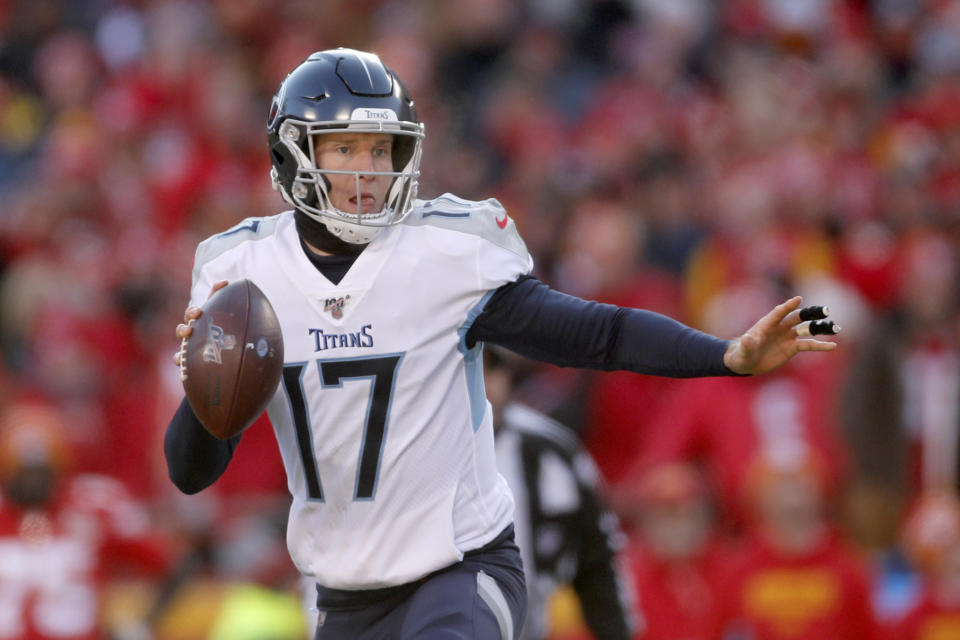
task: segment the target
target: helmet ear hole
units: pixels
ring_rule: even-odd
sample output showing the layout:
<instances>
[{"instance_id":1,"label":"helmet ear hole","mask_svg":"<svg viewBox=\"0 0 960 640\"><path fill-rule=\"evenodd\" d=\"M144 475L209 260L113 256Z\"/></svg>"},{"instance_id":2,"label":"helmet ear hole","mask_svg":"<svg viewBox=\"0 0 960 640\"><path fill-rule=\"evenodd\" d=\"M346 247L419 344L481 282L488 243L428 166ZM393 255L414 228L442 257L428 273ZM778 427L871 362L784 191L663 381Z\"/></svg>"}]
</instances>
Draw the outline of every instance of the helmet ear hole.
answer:
<instances>
[{"instance_id":1,"label":"helmet ear hole","mask_svg":"<svg viewBox=\"0 0 960 640\"><path fill-rule=\"evenodd\" d=\"M408 136L394 135L393 162L393 170L398 172L403 171L412 156L415 146L415 141Z\"/></svg>"}]
</instances>

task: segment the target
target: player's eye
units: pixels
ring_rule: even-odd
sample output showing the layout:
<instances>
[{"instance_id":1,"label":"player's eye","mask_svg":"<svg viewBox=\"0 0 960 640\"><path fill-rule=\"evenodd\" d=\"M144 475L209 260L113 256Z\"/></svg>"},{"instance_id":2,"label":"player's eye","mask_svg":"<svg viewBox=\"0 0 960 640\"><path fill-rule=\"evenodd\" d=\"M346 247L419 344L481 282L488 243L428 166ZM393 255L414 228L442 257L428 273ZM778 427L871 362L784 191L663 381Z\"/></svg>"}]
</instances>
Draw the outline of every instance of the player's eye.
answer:
<instances>
[{"instance_id":1,"label":"player's eye","mask_svg":"<svg viewBox=\"0 0 960 640\"><path fill-rule=\"evenodd\" d=\"M349 146L343 145L338 145L335 150L338 154L342 155L346 155L350 153L350 149Z\"/></svg>"},{"instance_id":2,"label":"player's eye","mask_svg":"<svg viewBox=\"0 0 960 640\"><path fill-rule=\"evenodd\" d=\"M387 149L382 147L378 147L373 150L373 152L374 156L378 157L382 157L386 155L387 155Z\"/></svg>"}]
</instances>

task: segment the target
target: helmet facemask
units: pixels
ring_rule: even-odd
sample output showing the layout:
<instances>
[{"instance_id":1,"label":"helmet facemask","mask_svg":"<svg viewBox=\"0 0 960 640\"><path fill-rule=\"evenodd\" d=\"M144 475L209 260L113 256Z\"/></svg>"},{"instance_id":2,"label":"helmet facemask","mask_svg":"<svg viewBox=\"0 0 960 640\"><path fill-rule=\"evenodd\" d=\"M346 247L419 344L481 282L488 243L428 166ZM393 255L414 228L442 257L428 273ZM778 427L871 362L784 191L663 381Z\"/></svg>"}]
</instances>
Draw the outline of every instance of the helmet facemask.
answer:
<instances>
[{"instance_id":1,"label":"helmet facemask","mask_svg":"<svg viewBox=\"0 0 960 640\"><path fill-rule=\"evenodd\" d=\"M274 183L285 199L311 218L323 224L334 236L352 244L367 244L385 227L399 223L411 212L417 193L424 132L422 123L397 120L395 114L389 110L356 109L378 119L358 119L311 122L289 118L280 125L279 140L288 153L297 163L296 174L288 190L276 179L276 167L272 172ZM356 133L385 133L393 136L392 157L392 171L365 171L322 169L318 166L315 148L319 137L343 132ZM333 204L330 195L331 182L328 177L335 175L353 175L356 190L357 212L344 211ZM379 211L362 212L363 178L389 176L392 180Z\"/></svg>"}]
</instances>

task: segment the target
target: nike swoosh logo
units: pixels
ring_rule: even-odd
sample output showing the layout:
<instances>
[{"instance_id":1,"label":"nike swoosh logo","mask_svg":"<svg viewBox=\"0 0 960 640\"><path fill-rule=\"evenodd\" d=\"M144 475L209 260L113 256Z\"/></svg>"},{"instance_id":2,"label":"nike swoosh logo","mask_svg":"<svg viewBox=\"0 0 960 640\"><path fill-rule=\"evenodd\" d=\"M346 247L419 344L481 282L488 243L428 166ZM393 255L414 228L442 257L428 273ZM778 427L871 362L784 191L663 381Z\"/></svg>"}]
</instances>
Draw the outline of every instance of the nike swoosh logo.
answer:
<instances>
[{"instance_id":1,"label":"nike swoosh logo","mask_svg":"<svg viewBox=\"0 0 960 640\"><path fill-rule=\"evenodd\" d=\"M496 223L500 229L505 229L506 226L509 219L509 218L506 213L502 219L495 219Z\"/></svg>"}]
</instances>

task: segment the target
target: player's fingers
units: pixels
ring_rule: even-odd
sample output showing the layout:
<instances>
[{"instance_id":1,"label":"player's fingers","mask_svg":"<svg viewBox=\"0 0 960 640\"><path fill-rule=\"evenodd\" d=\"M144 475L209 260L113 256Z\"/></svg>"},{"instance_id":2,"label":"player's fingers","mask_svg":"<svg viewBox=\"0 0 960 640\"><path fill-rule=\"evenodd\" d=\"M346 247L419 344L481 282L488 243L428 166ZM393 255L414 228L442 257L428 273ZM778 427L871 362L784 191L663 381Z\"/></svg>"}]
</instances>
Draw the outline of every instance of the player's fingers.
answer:
<instances>
[{"instance_id":1,"label":"player's fingers","mask_svg":"<svg viewBox=\"0 0 960 640\"><path fill-rule=\"evenodd\" d=\"M194 320L198 319L202 314L200 307L194 306L190 306L185 309L184 315L184 323L189 323Z\"/></svg>"},{"instance_id":2,"label":"player's fingers","mask_svg":"<svg viewBox=\"0 0 960 640\"><path fill-rule=\"evenodd\" d=\"M188 324L179 324L176 330L176 334L177 338L182 339L189 337L192 333L192 327Z\"/></svg>"},{"instance_id":3,"label":"player's fingers","mask_svg":"<svg viewBox=\"0 0 960 640\"><path fill-rule=\"evenodd\" d=\"M785 318L783 322L786 326L796 326L802 322L824 320L830 315L830 311L829 307L816 305L817 306L806 306L790 312Z\"/></svg>"},{"instance_id":4,"label":"player's fingers","mask_svg":"<svg viewBox=\"0 0 960 640\"><path fill-rule=\"evenodd\" d=\"M796 296L778 305L766 315L758 322L759 327L764 330L768 330L781 324L788 315L799 307L802 302L801 296Z\"/></svg>"},{"instance_id":5,"label":"player's fingers","mask_svg":"<svg viewBox=\"0 0 960 640\"><path fill-rule=\"evenodd\" d=\"M830 314L830 309L828 306L816 305L811 305L799 309L798 313L800 321L822 320L826 319Z\"/></svg>"},{"instance_id":6,"label":"player's fingers","mask_svg":"<svg viewBox=\"0 0 960 640\"><path fill-rule=\"evenodd\" d=\"M803 338L809 337L815 335L835 335L841 332L841 327L832 321L828 320L811 320L796 325L795 330L796 335Z\"/></svg>"},{"instance_id":7,"label":"player's fingers","mask_svg":"<svg viewBox=\"0 0 960 640\"><path fill-rule=\"evenodd\" d=\"M219 281L214 284L208 297L212 297L214 293L228 285L228 281L224 280L223 281Z\"/></svg>"},{"instance_id":8,"label":"player's fingers","mask_svg":"<svg viewBox=\"0 0 960 640\"><path fill-rule=\"evenodd\" d=\"M813 339L798 339L796 342L797 351L814 351L818 352L831 351L838 347L838 343L824 341Z\"/></svg>"}]
</instances>

